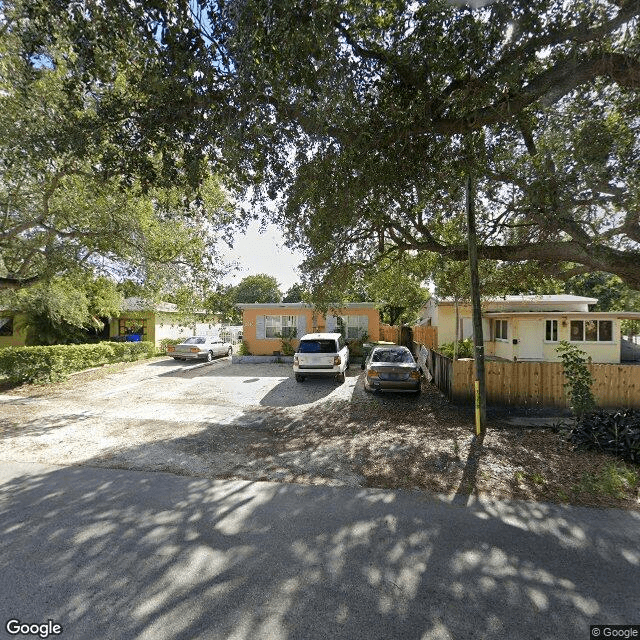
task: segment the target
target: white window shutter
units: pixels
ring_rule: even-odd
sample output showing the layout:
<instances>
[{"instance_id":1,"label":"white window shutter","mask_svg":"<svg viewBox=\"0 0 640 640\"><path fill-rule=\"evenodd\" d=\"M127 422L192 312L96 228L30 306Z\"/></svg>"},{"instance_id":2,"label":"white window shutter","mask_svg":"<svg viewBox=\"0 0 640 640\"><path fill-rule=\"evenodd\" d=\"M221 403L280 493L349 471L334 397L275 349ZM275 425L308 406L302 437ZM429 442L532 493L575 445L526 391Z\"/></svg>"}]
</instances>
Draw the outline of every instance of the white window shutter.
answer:
<instances>
[{"instance_id":1,"label":"white window shutter","mask_svg":"<svg viewBox=\"0 0 640 640\"><path fill-rule=\"evenodd\" d=\"M326 318L326 331L327 333L331 333L336 331L337 321L336 317L332 315L327 315Z\"/></svg>"},{"instance_id":2,"label":"white window shutter","mask_svg":"<svg viewBox=\"0 0 640 640\"><path fill-rule=\"evenodd\" d=\"M297 315L297 338L302 338L306 333L306 321L307 319L305 315Z\"/></svg>"},{"instance_id":3,"label":"white window shutter","mask_svg":"<svg viewBox=\"0 0 640 640\"><path fill-rule=\"evenodd\" d=\"M265 315L258 315L256 318L256 339L265 339Z\"/></svg>"}]
</instances>

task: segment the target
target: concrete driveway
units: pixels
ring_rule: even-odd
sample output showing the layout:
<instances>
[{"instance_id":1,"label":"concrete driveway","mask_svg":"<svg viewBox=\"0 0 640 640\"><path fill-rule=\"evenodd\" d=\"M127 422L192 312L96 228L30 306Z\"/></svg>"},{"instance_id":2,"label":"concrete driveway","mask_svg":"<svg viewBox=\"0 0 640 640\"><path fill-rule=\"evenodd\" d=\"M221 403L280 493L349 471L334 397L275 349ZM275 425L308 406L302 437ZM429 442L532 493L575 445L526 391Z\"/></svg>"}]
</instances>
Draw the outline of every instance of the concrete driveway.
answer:
<instances>
[{"instance_id":1,"label":"concrete driveway","mask_svg":"<svg viewBox=\"0 0 640 640\"><path fill-rule=\"evenodd\" d=\"M0 637L11 638L3 626L8 619L39 623L49 620L62 625L64 640L254 640L375 639L445 640L469 638L516 640L588 640L590 624L639 624L638 587L640 580L640 513L517 502L473 502L466 508L443 503L424 493L185 478L169 474L80 467L58 468L44 465L0 463L0 615L3 627Z\"/></svg>"}]
</instances>

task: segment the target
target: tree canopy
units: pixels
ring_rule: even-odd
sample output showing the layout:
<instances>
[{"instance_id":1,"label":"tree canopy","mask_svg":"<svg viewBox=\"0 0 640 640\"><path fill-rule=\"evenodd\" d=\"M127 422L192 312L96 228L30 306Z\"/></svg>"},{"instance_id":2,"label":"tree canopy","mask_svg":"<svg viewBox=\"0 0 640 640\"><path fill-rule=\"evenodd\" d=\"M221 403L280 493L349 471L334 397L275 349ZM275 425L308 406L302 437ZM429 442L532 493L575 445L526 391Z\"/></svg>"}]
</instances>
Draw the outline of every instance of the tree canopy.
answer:
<instances>
[{"instance_id":1,"label":"tree canopy","mask_svg":"<svg viewBox=\"0 0 640 640\"><path fill-rule=\"evenodd\" d=\"M28 55L21 44L33 22L24 17L30 7L3 3L3 23L0 29L0 251L0 288L18 288L43 280L84 270L146 280L151 284L160 280L181 281L215 275L219 265L212 245L232 221L233 208L220 180L202 173L197 190L176 175L162 182L149 175L160 172L168 156L158 144L127 142L121 136L126 126L108 106L119 95L128 101L136 94L129 81L136 67L123 65L112 55L101 61L115 70L113 80L103 87L95 77L84 86L75 63L72 47L59 24L56 40ZM120 163L142 155L128 153L128 144L144 148L146 164L129 173L121 171Z\"/></svg>"},{"instance_id":2,"label":"tree canopy","mask_svg":"<svg viewBox=\"0 0 640 640\"><path fill-rule=\"evenodd\" d=\"M67 64L70 95L87 97L90 87L101 87L101 123L116 123L103 138L128 153L99 153L105 164L147 176L175 174L190 181L203 169L205 158L224 166L252 190L257 205L279 194L281 206L263 212L286 227L290 243L307 251L306 271L319 279L336 263L371 268L380 255L431 251L455 260L467 259L466 245L449 241L442 229L463 208L463 176L472 172L478 187L479 257L502 262L534 261L544 270L567 274L597 270L615 274L632 287L640 289L640 96L640 0L500 0L470 5L439 0L417 3L406 0L303 0L279 3L268 0L116 2L112 0L84 7L45 0L7 2L8 32L19 44L23 60L43 56L55 68ZM126 92L118 91L118 61L131 60ZM63 53L54 51L62 33L68 45ZM164 161L153 164L155 140Z\"/></svg>"},{"instance_id":3,"label":"tree canopy","mask_svg":"<svg viewBox=\"0 0 640 640\"><path fill-rule=\"evenodd\" d=\"M276 278L267 274L259 274L245 277L233 288L232 293L233 299L236 304L245 303L261 303L280 302L283 298Z\"/></svg>"}]
</instances>

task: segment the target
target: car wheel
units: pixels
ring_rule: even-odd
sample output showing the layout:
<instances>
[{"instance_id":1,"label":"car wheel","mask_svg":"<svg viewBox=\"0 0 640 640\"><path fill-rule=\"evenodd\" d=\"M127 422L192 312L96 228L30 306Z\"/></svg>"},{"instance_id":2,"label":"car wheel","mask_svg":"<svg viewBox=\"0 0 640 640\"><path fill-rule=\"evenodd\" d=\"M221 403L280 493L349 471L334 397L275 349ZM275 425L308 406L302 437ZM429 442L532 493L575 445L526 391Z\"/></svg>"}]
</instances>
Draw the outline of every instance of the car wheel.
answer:
<instances>
[{"instance_id":1,"label":"car wheel","mask_svg":"<svg viewBox=\"0 0 640 640\"><path fill-rule=\"evenodd\" d=\"M336 374L336 379L339 384L343 384L345 381L345 376L344 372L343 372Z\"/></svg>"},{"instance_id":2,"label":"car wheel","mask_svg":"<svg viewBox=\"0 0 640 640\"><path fill-rule=\"evenodd\" d=\"M228 347L227 356L231 356L233 351L233 349L230 345L229 349Z\"/></svg>"},{"instance_id":3,"label":"car wheel","mask_svg":"<svg viewBox=\"0 0 640 640\"><path fill-rule=\"evenodd\" d=\"M295 377L296 381L300 383L304 382L305 379L304 376L300 375L301 374L296 374Z\"/></svg>"},{"instance_id":4,"label":"car wheel","mask_svg":"<svg viewBox=\"0 0 640 640\"><path fill-rule=\"evenodd\" d=\"M213 353L210 351L208 351L206 355L206 360L207 362L211 362L213 358Z\"/></svg>"}]
</instances>

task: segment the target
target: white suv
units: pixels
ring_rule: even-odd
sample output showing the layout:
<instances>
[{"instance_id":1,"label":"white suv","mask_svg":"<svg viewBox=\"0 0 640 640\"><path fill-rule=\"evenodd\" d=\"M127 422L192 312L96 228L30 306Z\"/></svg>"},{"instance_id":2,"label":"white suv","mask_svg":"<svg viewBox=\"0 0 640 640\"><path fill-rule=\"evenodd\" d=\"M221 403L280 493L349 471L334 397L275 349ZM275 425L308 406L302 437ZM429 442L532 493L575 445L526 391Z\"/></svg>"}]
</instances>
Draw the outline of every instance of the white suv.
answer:
<instances>
[{"instance_id":1,"label":"white suv","mask_svg":"<svg viewBox=\"0 0 640 640\"><path fill-rule=\"evenodd\" d=\"M349 365L349 349L340 333L313 333L305 335L300 339L300 343L294 356L293 370L297 382L303 382L307 375L328 375L335 376L338 382L343 383L345 379L345 372Z\"/></svg>"}]
</instances>

